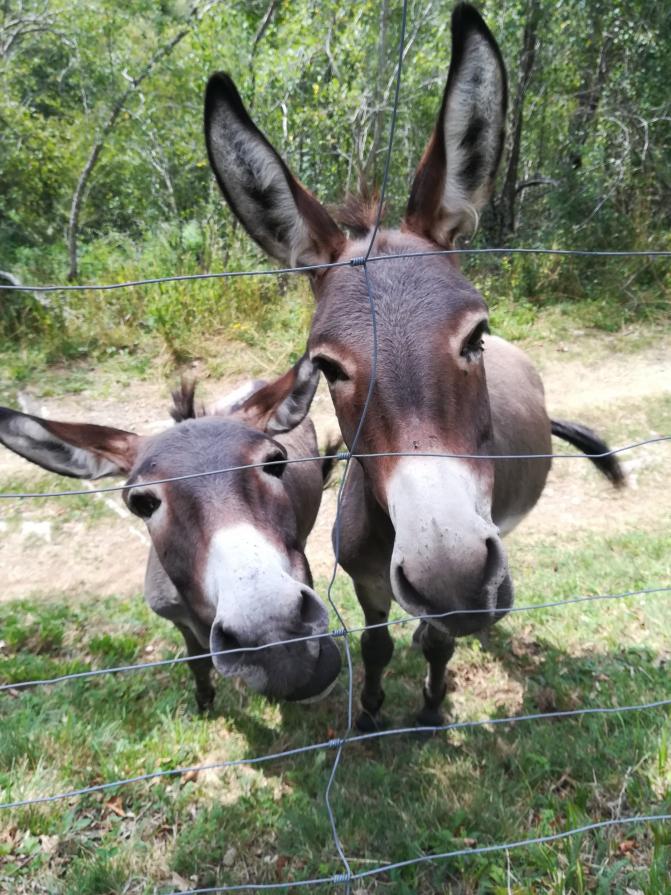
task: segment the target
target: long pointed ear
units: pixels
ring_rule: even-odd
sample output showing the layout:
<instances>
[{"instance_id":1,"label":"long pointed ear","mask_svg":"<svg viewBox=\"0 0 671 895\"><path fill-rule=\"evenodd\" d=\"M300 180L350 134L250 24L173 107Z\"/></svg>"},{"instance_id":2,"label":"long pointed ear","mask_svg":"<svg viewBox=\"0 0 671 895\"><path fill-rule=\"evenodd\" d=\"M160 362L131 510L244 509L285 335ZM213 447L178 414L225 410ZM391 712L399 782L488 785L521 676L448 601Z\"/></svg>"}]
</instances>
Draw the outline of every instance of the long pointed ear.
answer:
<instances>
[{"instance_id":1,"label":"long pointed ear","mask_svg":"<svg viewBox=\"0 0 671 895\"><path fill-rule=\"evenodd\" d=\"M319 370L305 354L291 369L274 381L263 386L228 411L248 424L269 434L279 434L295 428L306 416L310 408L319 380Z\"/></svg>"},{"instance_id":2,"label":"long pointed ear","mask_svg":"<svg viewBox=\"0 0 671 895\"><path fill-rule=\"evenodd\" d=\"M502 152L507 104L507 81L504 63L497 43L478 12L470 4L460 3L452 13L452 55L447 81L436 126L417 169L406 211L404 227L447 247L451 246L456 236L463 231L472 233L477 223L478 213L490 197Z\"/></svg>"},{"instance_id":3,"label":"long pointed ear","mask_svg":"<svg viewBox=\"0 0 671 895\"><path fill-rule=\"evenodd\" d=\"M336 260L344 246L346 238L323 206L293 175L275 150L251 119L244 106L233 81L226 73L213 74L207 85L205 97L205 139L210 163L220 187L230 207L252 238L269 254L287 266L327 263Z\"/></svg>"},{"instance_id":4,"label":"long pointed ear","mask_svg":"<svg viewBox=\"0 0 671 895\"><path fill-rule=\"evenodd\" d=\"M105 476L113 476L129 473L136 457L140 437L132 433L110 427L88 424L67 423L48 420L0 407L0 443L31 462L50 471L71 477L95 479Z\"/></svg>"}]
</instances>

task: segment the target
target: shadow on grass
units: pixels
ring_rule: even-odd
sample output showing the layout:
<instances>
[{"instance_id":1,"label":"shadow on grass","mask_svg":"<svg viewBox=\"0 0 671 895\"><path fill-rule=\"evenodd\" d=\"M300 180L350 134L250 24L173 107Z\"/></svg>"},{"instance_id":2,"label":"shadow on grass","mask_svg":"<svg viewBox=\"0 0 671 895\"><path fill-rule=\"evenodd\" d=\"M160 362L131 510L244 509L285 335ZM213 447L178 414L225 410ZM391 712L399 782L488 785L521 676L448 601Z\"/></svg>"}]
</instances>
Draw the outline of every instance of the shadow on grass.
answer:
<instances>
[{"instance_id":1,"label":"shadow on grass","mask_svg":"<svg viewBox=\"0 0 671 895\"><path fill-rule=\"evenodd\" d=\"M332 798L339 833L354 871L427 853L509 841L556 832L593 820L669 810L671 795L665 749L669 712L658 709L617 715L531 721L437 733L432 738L408 733L350 745L344 750ZM171 861L179 872L197 877L199 885L284 881L340 872L323 798L335 752L331 751L257 765L256 771L282 788L269 805L263 798L244 796L231 805L204 807L192 824L181 829ZM504 632L496 632L490 653L523 688L519 714L654 701L668 694L668 671L653 650L635 646L597 655L575 655L537 637L522 649ZM645 886L646 893L668 892L669 835L656 841L652 832L625 828L606 834L589 835L552 847L533 847L515 853L516 876L526 887L564 878L564 892L582 891L571 875L583 874L585 891L624 892L627 886ZM367 881L364 891L437 892L489 892L506 883L503 852L395 871ZM291 748L342 732L346 726L345 692L337 698L307 709L288 705L282 708L281 746L262 725L253 724L243 710L228 717L246 736L248 757L276 748ZM395 721L408 702L418 703L423 661L405 645L400 645L386 686L388 709ZM237 856L234 868L221 865L233 842ZM504 708L485 717L507 717ZM476 706L471 717L484 717Z\"/></svg>"},{"instance_id":2,"label":"shadow on grass","mask_svg":"<svg viewBox=\"0 0 671 895\"><path fill-rule=\"evenodd\" d=\"M420 855L553 833L592 820L669 809L671 770L665 747L670 731L668 711L659 709L625 714L523 722L436 733L431 739L409 733L345 746L331 797L338 830L354 872ZM332 694L320 704L271 706L232 681L218 680L214 716L197 717L190 671L185 665L33 690L0 704L0 785L7 794L21 761L27 776L53 762L67 787L228 757L251 758L341 736L347 727L346 671ZM336 750L330 749L220 772L190 787L172 777L152 789L143 784L116 791L138 817L151 816L151 825L128 834L121 845L112 827L101 834L100 858L135 865L143 853L143 842L167 826L172 830L160 865L146 867L134 892L173 892L172 872L198 886L307 879L342 872L323 799ZM502 676L516 684L519 697L512 714L639 703L668 695L668 669L655 649L635 645L597 653L562 648L533 632L522 637L503 628L493 630L487 653L463 644L454 660L460 720L508 716L510 705L496 706L496 687ZM520 892L625 892L628 885L654 895L669 891L655 881L669 860L668 837L652 830L622 828L610 834L587 835L557 845L517 850L511 858ZM361 892L438 893L507 892L506 855L495 852L386 873L362 883ZM385 682L387 712L393 725L402 725L420 704L424 659L408 645L409 630L400 639ZM148 619L142 608L128 609L139 651L163 626ZM64 814L40 818L39 812L19 818L36 836L61 831ZM67 805L74 839L82 818L103 811L101 803L82 800ZM355 708L362 675L358 643L352 639ZM51 645L48 662L72 661L73 646ZM75 862L97 860L74 849L64 872L72 876ZM128 655L128 626L121 625L120 648ZM16 661L34 641L17 639ZM470 699L468 682L477 679L476 695ZM327 884L321 892L342 891ZM90 885L81 895L99 891Z\"/></svg>"}]
</instances>

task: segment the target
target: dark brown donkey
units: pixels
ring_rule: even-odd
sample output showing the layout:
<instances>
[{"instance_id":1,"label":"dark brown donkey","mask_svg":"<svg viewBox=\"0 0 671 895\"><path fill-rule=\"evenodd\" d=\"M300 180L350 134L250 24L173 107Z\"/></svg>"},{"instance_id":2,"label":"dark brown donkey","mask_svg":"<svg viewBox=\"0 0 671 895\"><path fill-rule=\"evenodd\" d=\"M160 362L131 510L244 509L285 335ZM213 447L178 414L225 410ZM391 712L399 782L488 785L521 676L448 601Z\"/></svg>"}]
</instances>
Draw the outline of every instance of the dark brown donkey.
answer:
<instances>
[{"instance_id":1,"label":"dark brown donkey","mask_svg":"<svg viewBox=\"0 0 671 895\"><path fill-rule=\"evenodd\" d=\"M312 580L304 549L321 501L324 463L320 461L284 464L283 460L318 455L314 426L306 414L320 375L311 362L303 357L287 374L229 405L216 405L212 414L195 417L192 390L175 395L176 426L151 438L104 426L54 422L0 407L0 443L36 464L60 474L89 479L125 474L128 484L139 485L123 493L129 509L145 521L152 541L145 579L145 599L156 613L171 620L183 633L189 656L235 649L244 651L214 656L214 667L223 676L240 676L257 692L287 700L310 700L328 692L340 669L340 653L330 636L258 650L264 644L326 632L329 613L312 588ZM210 680L211 658L191 661L199 708L208 709L215 695ZM254 468L157 484L152 481L258 463Z\"/></svg>"},{"instance_id":2,"label":"dark brown donkey","mask_svg":"<svg viewBox=\"0 0 671 895\"><path fill-rule=\"evenodd\" d=\"M506 74L498 46L476 10L461 3L452 17L452 59L437 123L418 168L401 228L377 234L367 269L376 311L378 356L372 400L356 445L356 452L409 452L412 456L363 459L353 465L343 501L340 561L352 578L368 625L386 621L392 597L411 614L452 613L447 617L422 623L415 635L429 664L420 723L439 724L445 691L444 672L457 636L478 632L499 618L512 604L513 591L501 535L511 530L536 503L544 487L551 460L476 460L420 456L428 452L471 455L551 453L551 431L591 454L607 449L604 443L583 426L549 421L541 380L523 351L488 334L487 306L481 295L457 270L454 256L411 257L413 253L452 247L459 234L472 232L490 193L501 155L506 107ZM367 252L374 216L361 209L344 220L355 238L348 238L325 208L301 185L249 117L231 79L221 72L210 79L205 98L205 130L209 159L225 197L251 236L283 265L312 265L353 260ZM309 356L327 378L344 439L350 448L372 375L373 331L364 269L354 265L310 272L317 304L309 339ZM383 698L380 678L394 648L387 629L364 632L361 645L366 674L359 727L375 727ZM597 464L615 484L622 475L614 459Z\"/></svg>"}]
</instances>

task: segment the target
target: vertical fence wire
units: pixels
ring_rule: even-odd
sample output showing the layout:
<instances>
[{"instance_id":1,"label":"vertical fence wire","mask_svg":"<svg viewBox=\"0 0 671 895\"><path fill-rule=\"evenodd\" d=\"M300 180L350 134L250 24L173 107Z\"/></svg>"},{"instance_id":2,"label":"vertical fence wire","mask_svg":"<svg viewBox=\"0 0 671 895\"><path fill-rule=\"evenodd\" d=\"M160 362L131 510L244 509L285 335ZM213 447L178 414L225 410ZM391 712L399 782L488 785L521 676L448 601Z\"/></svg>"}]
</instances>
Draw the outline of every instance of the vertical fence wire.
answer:
<instances>
[{"instance_id":1,"label":"vertical fence wire","mask_svg":"<svg viewBox=\"0 0 671 895\"><path fill-rule=\"evenodd\" d=\"M287 268L286 272L347 265L362 268L371 317L371 373L364 405L349 451L337 458L346 460L337 496L333 540L335 558L327 592L328 601L341 628L329 634L343 637L348 676L347 693L347 727L341 736L326 742L297 748L270 756L215 763L208 767L229 767L326 748L335 748L336 752L324 792L324 801L337 853L344 869L342 873L316 879L272 884L244 884L193 889L184 895L233 891L297 888L328 883L344 885L347 893L351 892L352 881L372 878L382 873L427 862L475 854L483 854L558 841L573 835L629 823L669 821L670 814L645 815L594 822L568 831L511 842L421 856L403 861L381 865L372 869L353 874L339 835L331 797L345 744L414 731L421 728L402 728L353 736L353 668L350 639L353 630L348 627L333 595L341 551L342 504L345 498L352 460L359 457L355 452L368 411L376 382L378 355L376 309L368 263L384 259L371 256L380 225L389 176L401 84L407 16L407 0L402 1L394 99L391 114L383 177L375 221L365 256L349 261L303 268ZM427 730L447 730L489 724L596 713L608 714L637 709L667 707L671 700L659 700L642 706L608 707L491 719L475 722L458 722ZM468 253L521 253L525 252L575 255L625 256L638 255L668 257L671 253L666 251L629 252L619 251L590 252L577 250L513 249L500 248L426 251L402 256L411 257L435 254ZM223 273L167 277L100 286L73 286L17 287L19 291L44 291L96 289L111 289L179 280L191 280L217 277L271 274L278 271L237 271ZM116 781L54 796L4 803L0 808L20 807L114 787L123 783L152 779L156 776L181 773L183 768L169 771L142 775L123 781ZM73 491L48 494L32 494L0 495L4 498L61 496L70 493L90 493ZM62 676L66 679L92 675L94 671ZM100 674L144 666L100 670ZM36 681L19 685L24 686L51 681ZM167 662L146 663L147 668ZM122 490L118 488L94 489L104 491ZM12 685L3 685L0 690L11 688ZM17 288L0 285L0 289ZM650 440L666 440L668 436Z\"/></svg>"},{"instance_id":2,"label":"vertical fence wire","mask_svg":"<svg viewBox=\"0 0 671 895\"><path fill-rule=\"evenodd\" d=\"M352 873L339 836L331 800L331 793L342 756L343 746L351 734L353 723L353 669L350 639L350 632L333 598L332 592L340 559L342 502L351 467L352 455L356 448L369 408L377 376L378 350L376 307L367 265L380 225L388 182L399 101L407 19L407 0L403 0L402 4L394 98L392 109L382 182L374 227L371 233L366 253L362 259L355 259L363 269L371 322L371 372L365 400L357 427L351 442L337 497L333 538L334 544L334 566L327 593L327 597L343 629L345 649L348 671L347 716L347 728L337 747L336 754L326 786L324 798L336 848L344 867L345 894L350 894Z\"/></svg>"}]
</instances>

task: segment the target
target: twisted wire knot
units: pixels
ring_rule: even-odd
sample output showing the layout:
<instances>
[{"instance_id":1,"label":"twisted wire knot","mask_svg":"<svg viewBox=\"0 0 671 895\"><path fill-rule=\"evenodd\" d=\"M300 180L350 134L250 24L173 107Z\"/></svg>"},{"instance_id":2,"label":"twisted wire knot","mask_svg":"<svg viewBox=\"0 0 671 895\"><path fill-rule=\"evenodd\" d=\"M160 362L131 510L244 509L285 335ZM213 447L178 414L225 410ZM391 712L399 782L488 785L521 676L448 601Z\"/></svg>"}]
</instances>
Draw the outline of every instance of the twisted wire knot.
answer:
<instances>
[{"instance_id":1,"label":"twisted wire knot","mask_svg":"<svg viewBox=\"0 0 671 895\"><path fill-rule=\"evenodd\" d=\"M361 266L365 265L367 261L366 257L362 256L358 256L351 259L349 263L352 266Z\"/></svg>"}]
</instances>

